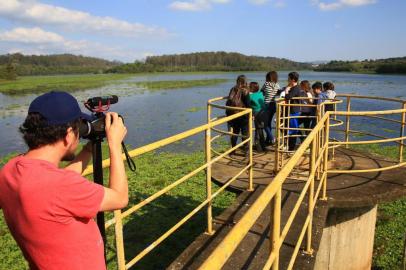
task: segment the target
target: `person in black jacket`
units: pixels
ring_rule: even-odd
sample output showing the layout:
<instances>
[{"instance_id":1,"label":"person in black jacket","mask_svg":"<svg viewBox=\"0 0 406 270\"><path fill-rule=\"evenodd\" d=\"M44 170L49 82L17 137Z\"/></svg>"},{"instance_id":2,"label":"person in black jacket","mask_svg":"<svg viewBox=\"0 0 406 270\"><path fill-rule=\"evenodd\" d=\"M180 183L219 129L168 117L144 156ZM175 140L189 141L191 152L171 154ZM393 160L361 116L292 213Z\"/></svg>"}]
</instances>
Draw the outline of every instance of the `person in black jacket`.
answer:
<instances>
[{"instance_id":1,"label":"person in black jacket","mask_svg":"<svg viewBox=\"0 0 406 270\"><path fill-rule=\"evenodd\" d=\"M299 99L292 99L297 97L301 97L301 90L298 84L299 78L299 74L296 72L292 72L288 74L288 84L285 89L285 98L287 102L294 105L290 107L290 117L300 116L301 106L300 108L301 100ZM288 130L288 135L290 136L288 142L288 151L294 151L296 144L296 137L301 133L297 130ZM299 128L299 123L298 118L289 118L289 128Z\"/></svg>"},{"instance_id":2,"label":"person in black jacket","mask_svg":"<svg viewBox=\"0 0 406 270\"><path fill-rule=\"evenodd\" d=\"M246 108L250 108L250 104L249 91L245 75L240 75L237 79L235 86L231 88L227 99L226 106ZM233 133L237 135L241 133L244 139L248 134L248 114L228 122L228 127L233 129ZM232 147L236 146L238 138L237 136L231 136L231 145ZM238 112L240 112L236 110L228 109L226 111L226 115L229 116ZM245 144L244 149L248 148Z\"/></svg>"}]
</instances>

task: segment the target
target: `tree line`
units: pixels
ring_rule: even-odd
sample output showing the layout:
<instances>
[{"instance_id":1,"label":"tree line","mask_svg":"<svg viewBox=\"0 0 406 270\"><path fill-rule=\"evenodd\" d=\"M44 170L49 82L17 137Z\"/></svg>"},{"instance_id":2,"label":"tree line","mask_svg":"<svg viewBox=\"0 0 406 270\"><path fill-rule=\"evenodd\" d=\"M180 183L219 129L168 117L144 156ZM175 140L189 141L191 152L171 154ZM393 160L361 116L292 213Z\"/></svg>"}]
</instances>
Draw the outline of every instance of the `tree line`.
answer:
<instances>
[{"instance_id":1,"label":"tree line","mask_svg":"<svg viewBox=\"0 0 406 270\"><path fill-rule=\"evenodd\" d=\"M78 55L67 54L45 55L24 55L19 53L13 54L0 55L0 79L13 80L18 76L38 75L78 74L101 73L132 73L155 72L179 72L202 71L258 71L281 70L308 70L312 69L311 64L297 62L282 58L254 56L249 56L233 52L197 52L195 53L165 55L148 57L143 61L137 61L125 64L115 61L110 61L93 57L89 57ZM373 60L353 61L331 61L313 68L316 71L335 71L369 73L393 73L406 74L406 57L393 58Z\"/></svg>"},{"instance_id":2,"label":"tree line","mask_svg":"<svg viewBox=\"0 0 406 270\"><path fill-rule=\"evenodd\" d=\"M47 75L70 74L104 73L108 69L121 64L121 63L109 61L102 59L77 55L67 54L45 55L25 55L18 53L14 54L0 55L0 78L5 79L10 79L13 75L17 76L36 75Z\"/></svg>"},{"instance_id":3,"label":"tree line","mask_svg":"<svg viewBox=\"0 0 406 270\"><path fill-rule=\"evenodd\" d=\"M156 56L151 56L146 58L145 62L136 61L133 63L124 64L111 68L106 72L117 73L128 73L151 72L174 72L209 71L258 71L281 70L299 70L308 69L312 68L309 64L292 61L287 59L272 57L248 56L239 53L215 52L196 52L198 53L179 54Z\"/></svg>"},{"instance_id":4,"label":"tree line","mask_svg":"<svg viewBox=\"0 0 406 270\"><path fill-rule=\"evenodd\" d=\"M326 64L320 65L314 69L315 71L338 72L354 72L367 73L390 74L406 74L406 57L400 57L398 58L393 58L372 60L354 61L331 61Z\"/></svg>"}]
</instances>

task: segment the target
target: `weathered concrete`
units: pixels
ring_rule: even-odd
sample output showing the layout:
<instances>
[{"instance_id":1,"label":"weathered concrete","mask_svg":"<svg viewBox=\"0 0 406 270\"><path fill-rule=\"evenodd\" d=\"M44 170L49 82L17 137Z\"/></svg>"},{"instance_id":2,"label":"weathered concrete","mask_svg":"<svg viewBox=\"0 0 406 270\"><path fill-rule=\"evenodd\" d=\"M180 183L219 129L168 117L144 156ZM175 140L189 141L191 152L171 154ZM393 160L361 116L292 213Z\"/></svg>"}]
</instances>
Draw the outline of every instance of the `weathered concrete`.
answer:
<instances>
[{"instance_id":1,"label":"weathered concrete","mask_svg":"<svg viewBox=\"0 0 406 270\"><path fill-rule=\"evenodd\" d=\"M328 204L319 201L314 214L313 237L312 246L314 250L313 257L300 252L295 262L294 269L313 269L315 265L320 269L370 269L376 217L376 207L378 203L390 201L406 196L406 171L403 167L389 171L352 174L329 174L327 188ZM255 191L250 193L245 191L248 186L248 174L243 174L228 188L242 192L237 202L216 219L215 223L216 234L212 236L202 235L172 263L169 269L196 269L208 257L211 252L225 236L267 185L274 179L273 167L274 151L254 155L254 183ZM267 208L222 269L262 269L269 252L269 234L270 210ZM329 164L329 169L363 169L378 168L395 164L395 162L382 157L346 149L337 149L335 161ZM306 178L308 167L308 158L303 158L283 185L282 212L282 228L285 223L304 184L300 179ZM305 198L301 206L289 233L281 248L280 269L286 269L294 247L307 213L307 198ZM214 166L212 170L213 181L221 185L225 183L248 163L247 158L241 153L229 159L224 159ZM336 266L341 263L343 268ZM319 245L323 237L322 246Z\"/></svg>"},{"instance_id":2,"label":"weathered concrete","mask_svg":"<svg viewBox=\"0 0 406 270\"><path fill-rule=\"evenodd\" d=\"M168 268L172 270L185 269L197 269L208 257L214 249L246 212L251 205L264 190L264 186L258 185L253 192L246 191L240 194L236 202L219 216L215 218L214 223L215 234L211 236L204 234L200 235ZM269 241L270 207L268 206L229 259L222 269L226 270L247 269L262 269L269 255L270 246ZM281 248L280 269L286 269L294 249L298 237L307 213L307 205L303 205L298 212L296 226L292 226ZM321 202L316 208L314 213L313 240L316 244L320 241L323 228L328 209L326 202ZM298 197L298 194L284 191L282 197L282 220L281 227L285 226L287 220ZM314 265L315 257L307 256L303 252L299 252L294 269L308 269L308 267ZM305 240L302 244L302 248L304 248Z\"/></svg>"},{"instance_id":3,"label":"weathered concrete","mask_svg":"<svg viewBox=\"0 0 406 270\"><path fill-rule=\"evenodd\" d=\"M377 210L377 206L372 207L368 207L349 209L338 209L332 208L329 212L325 228L324 227L322 237L316 259L314 270L367 270L371 269L374 238Z\"/></svg>"}]
</instances>

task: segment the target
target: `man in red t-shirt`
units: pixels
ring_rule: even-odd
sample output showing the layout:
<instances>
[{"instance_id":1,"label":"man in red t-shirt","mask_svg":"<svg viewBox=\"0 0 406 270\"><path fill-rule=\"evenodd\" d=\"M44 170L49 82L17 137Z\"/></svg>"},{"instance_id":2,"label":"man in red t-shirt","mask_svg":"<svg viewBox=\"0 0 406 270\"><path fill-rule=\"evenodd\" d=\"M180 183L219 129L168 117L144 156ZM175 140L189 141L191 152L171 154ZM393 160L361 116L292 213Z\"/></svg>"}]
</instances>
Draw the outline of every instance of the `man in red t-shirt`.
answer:
<instances>
[{"instance_id":1,"label":"man in red t-shirt","mask_svg":"<svg viewBox=\"0 0 406 270\"><path fill-rule=\"evenodd\" d=\"M37 97L30 105L27 118L19 129L29 149L27 153L16 157L8 162L0 171L0 207L3 211L8 226L14 238L20 247L31 269L70 269L74 270L85 269L106 269L104 257L103 241L94 219L98 211L106 211L124 208L128 203L128 188L124 165L121 156L121 144L127 132L122 120L116 113L107 113L105 130L110 152L110 170L109 187L104 187L89 181L80 175L91 159L92 147L89 142L75 158L74 154L79 142L79 119L89 117L82 113L75 98L66 92L50 92ZM71 161L69 165L62 169L58 167L61 161Z\"/></svg>"}]
</instances>

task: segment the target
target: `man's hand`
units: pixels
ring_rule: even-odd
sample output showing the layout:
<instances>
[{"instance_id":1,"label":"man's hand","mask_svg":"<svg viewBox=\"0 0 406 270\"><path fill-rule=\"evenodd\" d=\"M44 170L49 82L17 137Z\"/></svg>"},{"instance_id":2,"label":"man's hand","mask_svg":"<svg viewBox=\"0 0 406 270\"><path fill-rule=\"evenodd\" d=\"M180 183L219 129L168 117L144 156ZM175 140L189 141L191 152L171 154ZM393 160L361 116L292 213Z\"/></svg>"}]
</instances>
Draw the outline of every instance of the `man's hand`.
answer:
<instances>
[{"instance_id":1,"label":"man's hand","mask_svg":"<svg viewBox=\"0 0 406 270\"><path fill-rule=\"evenodd\" d=\"M115 147L120 147L123 140L126 135L127 131L126 127L124 125L122 118L117 115L119 114L112 112L108 112L110 113L106 113L105 123L105 127L106 135L110 148Z\"/></svg>"}]
</instances>

